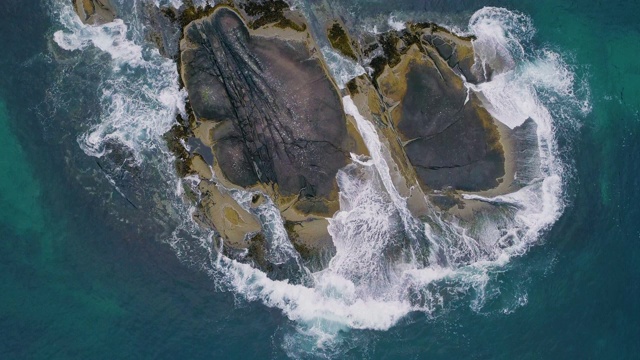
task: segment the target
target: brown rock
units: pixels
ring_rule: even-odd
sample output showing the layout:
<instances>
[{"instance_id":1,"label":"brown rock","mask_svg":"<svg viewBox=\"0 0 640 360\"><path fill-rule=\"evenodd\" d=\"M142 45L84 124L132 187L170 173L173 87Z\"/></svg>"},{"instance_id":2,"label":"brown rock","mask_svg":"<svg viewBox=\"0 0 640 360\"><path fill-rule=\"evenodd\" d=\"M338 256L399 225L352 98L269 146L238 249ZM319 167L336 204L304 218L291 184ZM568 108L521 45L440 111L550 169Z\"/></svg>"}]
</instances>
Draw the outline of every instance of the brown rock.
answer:
<instances>
[{"instance_id":1,"label":"brown rock","mask_svg":"<svg viewBox=\"0 0 640 360\"><path fill-rule=\"evenodd\" d=\"M115 9L109 0L72 0L74 8L79 17L83 23L93 25L99 25L113 21L116 16Z\"/></svg>"},{"instance_id":2,"label":"brown rock","mask_svg":"<svg viewBox=\"0 0 640 360\"><path fill-rule=\"evenodd\" d=\"M461 75L471 69L461 70L460 63L473 58L470 42L449 33L434 35L433 27L414 27L404 37L403 43L408 45L403 53L393 53L394 62L387 64L375 80L380 93L386 103L398 137L409 161L414 168L420 183L425 190L449 188L466 191L478 191L496 188L499 183L498 179L505 175L504 156L499 134L494 120L484 108L478 98L464 87Z\"/></svg>"}]
</instances>

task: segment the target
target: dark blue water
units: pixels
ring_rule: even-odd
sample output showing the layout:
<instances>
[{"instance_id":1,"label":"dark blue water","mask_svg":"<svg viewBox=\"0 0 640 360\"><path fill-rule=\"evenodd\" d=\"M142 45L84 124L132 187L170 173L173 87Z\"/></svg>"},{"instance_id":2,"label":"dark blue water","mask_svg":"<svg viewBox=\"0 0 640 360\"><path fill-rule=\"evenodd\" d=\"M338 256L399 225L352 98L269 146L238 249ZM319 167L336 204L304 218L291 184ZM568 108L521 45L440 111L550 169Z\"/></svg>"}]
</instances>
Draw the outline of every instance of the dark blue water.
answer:
<instances>
[{"instance_id":1,"label":"dark blue water","mask_svg":"<svg viewBox=\"0 0 640 360\"><path fill-rule=\"evenodd\" d=\"M492 297L479 312L470 308L467 301L451 305L450 310L434 318L421 313L411 314L387 331L350 330L340 334L341 342L334 350L300 349L304 344L290 342L297 325L276 309L234 298L232 293L218 291L208 275L181 261L164 241L172 225L161 226L147 219L149 204L136 202L134 208L102 177L99 163L80 149L77 139L97 110L98 95L91 70L60 77L66 57L51 41L56 26L49 2L5 0L0 5L0 135L2 146L0 171L0 359L97 358L284 358L288 355L383 359L410 358L460 359L637 358L640 350L640 183L640 68L636 57L640 52L640 4L618 1L539 1L458 3L405 1L394 5L399 14L428 10L467 18L482 5L501 5L530 15L538 32L533 41L539 47L549 47L562 54L579 79L585 79L590 90L591 112L580 119L580 128L559 135L560 146L575 169L568 186L570 204L556 224L528 254L512 260L494 279L505 294L527 295L522 305L504 313L506 296ZM373 2L364 6L369 12L388 12L390 5ZM67 107L56 103L61 89L70 99Z\"/></svg>"}]
</instances>

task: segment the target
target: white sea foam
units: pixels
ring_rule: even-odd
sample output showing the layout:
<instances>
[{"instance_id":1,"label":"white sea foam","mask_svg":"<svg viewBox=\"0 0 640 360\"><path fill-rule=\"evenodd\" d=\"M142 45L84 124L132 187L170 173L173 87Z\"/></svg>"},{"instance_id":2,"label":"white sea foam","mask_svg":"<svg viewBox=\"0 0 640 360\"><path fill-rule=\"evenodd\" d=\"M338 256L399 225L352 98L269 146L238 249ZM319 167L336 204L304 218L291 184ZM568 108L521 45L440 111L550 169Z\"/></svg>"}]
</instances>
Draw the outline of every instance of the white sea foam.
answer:
<instances>
[{"instance_id":1,"label":"white sea foam","mask_svg":"<svg viewBox=\"0 0 640 360\"><path fill-rule=\"evenodd\" d=\"M328 46L321 47L321 51L323 56L339 88L344 88L348 82L352 79L365 73L364 69L361 65L350 59L348 59L333 49Z\"/></svg>"},{"instance_id":2,"label":"white sea foam","mask_svg":"<svg viewBox=\"0 0 640 360\"><path fill-rule=\"evenodd\" d=\"M471 90L481 94L487 108L494 117L512 129L522 124L525 120L530 119L536 123L540 163L539 180L511 194L489 198L465 194L465 198L497 204L507 204L517 209L514 213L511 225L512 231L508 231L497 243L503 242L507 237L514 245L502 251L511 254L519 254L525 251L529 244L537 240L542 232L557 221L565 206L563 187L566 168L559 155L556 140L558 126L572 126L576 121L573 117L579 113L589 112L588 100L578 98L574 91L577 84L572 71L559 54L548 50L526 52L523 44L528 42L534 32L533 24L526 16L498 8L484 8L473 15L470 21L470 28L477 38L473 43L477 64L487 65L494 70L492 80L478 85L466 84Z\"/></svg>"},{"instance_id":3,"label":"white sea foam","mask_svg":"<svg viewBox=\"0 0 640 360\"><path fill-rule=\"evenodd\" d=\"M406 199L401 196L396 188L392 178L392 174L391 167L389 163L393 161L389 152L383 145L380 140L373 124L362 116L350 96L345 96L342 100L346 114L351 115L356 121L359 133L361 134L368 149L371 155L371 162L382 182L385 192L390 196L393 206L399 212L405 228L411 231L424 231L415 227L414 219L407 207Z\"/></svg>"},{"instance_id":4,"label":"white sea foam","mask_svg":"<svg viewBox=\"0 0 640 360\"><path fill-rule=\"evenodd\" d=\"M413 250L419 246L418 241L424 233L424 225L414 218L407 207L406 199L401 196L393 183L390 163L391 157L381 143L374 126L361 115L350 96L346 96L342 99L346 113L354 118L371 156L370 160L363 161L356 157L353 164L338 172L338 184L340 188L340 210L329 221L329 230L336 248L336 253L325 272L337 274L356 282L359 294L379 298L390 298L396 295L388 292L403 274L399 263L393 261L389 258L402 247L401 243L406 238L410 239L408 251L402 260L410 259L410 263L403 264L415 268Z\"/></svg>"},{"instance_id":5,"label":"white sea foam","mask_svg":"<svg viewBox=\"0 0 640 360\"><path fill-rule=\"evenodd\" d=\"M395 16L391 15L388 19L387 23L390 28L394 30L399 31L403 30L406 28L406 24L404 21L400 21L395 18Z\"/></svg>"},{"instance_id":6,"label":"white sea foam","mask_svg":"<svg viewBox=\"0 0 640 360\"><path fill-rule=\"evenodd\" d=\"M121 65L140 66L143 62L142 47L132 42L127 39L127 27L121 19L116 19L112 22L97 26L90 26L83 24L73 11L65 7L61 13L61 20L67 31L61 30L54 33L54 39L59 46L66 50L84 50L87 46L92 45L111 55L116 69Z\"/></svg>"},{"instance_id":7,"label":"white sea foam","mask_svg":"<svg viewBox=\"0 0 640 360\"><path fill-rule=\"evenodd\" d=\"M156 7L160 7L169 6L178 9L184 5L183 0L153 0L153 2ZM215 0L193 0L193 5L200 8L203 8L207 6L215 6Z\"/></svg>"},{"instance_id":8,"label":"white sea foam","mask_svg":"<svg viewBox=\"0 0 640 360\"><path fill-rule=\"evenodd\" d=\"M215 1L213 0L195 0L194 3L194 5L200 8L203 8L207 6L213 6L215 5Z\"/></svg>"},{"instance_id":9,"label":"white sea foam","mask_svg":"<svg viewBox=\"0 0 640 360\"><path fill-rule=\"evenodd\" d=\"M156 7L160 7L169 6L178 9L183 5L183 1L181 0L154 0L153 2Z\"/></svg>"},{"instance_id":10,"label":"white sea foam","mask_svg":"<svg viewBox=\"0 0 640 360\"><path fill-rule=\"evenodd\" d=\"M535 30L528 17L502 9L484 8L472 16L468 29L478 37L474 42L478 63L493 68L492 80L478 85L467 84L470 90L481 94L486 106L496 118L513 128L530 118L536 122L541 166L538 179L515 193L489 198L468 194L467 199L494 203L500 212L478 214L473 224L445 217L434 211L424 224L414 219L392 181L394 165L371 122L363 117L349 97L342 98L345 111L354 118L371 155L368 159L354 156L353 163L339 172L340 210L330 220L329 230L336 246L336 255L325 270L309 275L312 279L311 287L270 279L262 271L222 256L223 241L214 234L202 235L197 245L188 241L186 236L198 232L192 217L196 208L177 206L185 222L175 232L170 242L181 258L209 271L219 282L247 299L280 309L288 317L301 325L301 333L316 339L318 348L333 340L339 331L349 329L389 329L412 310L432 314L463 298L468 299L470 308L480 310L487 299L500 291L489 287L495 270L507 264L513 256L523 254L560 215L564 207L563 190L565 167L558 155L556 135L560 121L570 121L575 107L588 112L589 103L573 94L576 79L558 54L547 50L536 52L524 47ZM173 125L176 112L184 112L184 93L178 90L175 64L144 45L123 20L100 26L83 26L67 3L60 12L59 19L64 29L54 33L54 40L65 50L86 50L93 47L111 55L113 71L105 82L100 119L79 141L88 155L103 156L107 141L116 141L133 150L138 161L149 161L145 154L162 146L162 135ZM295 254L273 202L268 199L259 209L250 208L251 192L231 191L238 203L256 215L271 238L274 262L283 262ZM365 70L328 49L322 49L323 53L340 86ZM176 180L176 200L181 198L183 186L196 187L199 179ZM162 151L168 179L176 179L170 157ZM428 263L419 259L419 252L426 249L428 245ZM518 307L527 303L526 293L519 295ZM170 0L175 7L180 1Z\"/></svg>"},{"instance_id":11,"label":"white sea foam","mask_svg":"<svg viewBox=\"0 0 640 360\"><path fill-rule=\"evenodd\" d=\"M109 54L111 58L112 74L102 83L101 110L100 119L91 129L79 138L80 145L88 155L100 157L105 154L105 145L111 141L124 145L133 152L136 162L142 162L141 152L153 147L162 147L162 135L167 132L174 123L176 114L185 112L184 103L187 92L179 89L175 63L161 56L157 50L150 47L144 47L132 39L134 32L120 19L101 25L95 26L83 24L69 5L59 7L58 16L59 20L64 29L54 33L54 39L59 46L66 50L83 50L92 46Z\"/></svg>"},{"instance_id":12,"label":"white sea foam","mask_svg":"<svg viewBox=\"0 0 640 360\"><path fill-rule=\"evenodd\" d=\"M357 295L354 285L351 281L337 275L330 274L319 276L316 285L312 288L269 279L265 274L248 265L221 258L220 263L222 269L230 279L235 289L250 300L262 300L267 306L281 308L292 320L301 321L308 325L320 325L331 324L339 328L375 329L384 330L390 327L411 309L408 302L394 302L363 298Z\"/></svg>"}]
</instances>

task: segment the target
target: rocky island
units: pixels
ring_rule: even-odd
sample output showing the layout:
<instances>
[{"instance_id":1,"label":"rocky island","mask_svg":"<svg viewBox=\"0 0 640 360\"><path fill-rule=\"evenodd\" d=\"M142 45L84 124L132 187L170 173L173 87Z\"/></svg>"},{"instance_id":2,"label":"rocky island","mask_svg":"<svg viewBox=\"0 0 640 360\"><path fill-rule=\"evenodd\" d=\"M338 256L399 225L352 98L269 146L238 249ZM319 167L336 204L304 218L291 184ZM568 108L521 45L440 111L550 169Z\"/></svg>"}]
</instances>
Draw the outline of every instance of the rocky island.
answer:
<instances>
[{"instance_id":1,"label":"rocky island","mask_svg":"<svg viewBox=\"0 0 640 360\"><path fill-rule=\"evenodd\" d=\"M272 273L279 265L277 257L269 256L274 227L282 227L300 258L311 268L320 271L334 252L328 221L340 208L340 189L335 177L342 168L371 156L353 115L345 110L345 98L350 99L362 116L374 125L397 191L405 198L412 215L419 219L434 211L461 219L472 217L476 208L490 205L463 199L462 194L505 194L519 189L514 175L520 161L518 153L532 137L517 135L533 131L530 123L512 130L493 118L479 97L467 85L491 81L493 68L476 60L472 37L459 36L433 23L408 23L404 29L366 36L352 36L339 18L327 21L323 40L313 33L304 15L282 0L237 0L199 7L188 1L178 9L148 7L150 41L155 42L163 55L176 59L181 82L188 94L187 118L180 117L172 130L164 136L177 158L177 171L183 178L198 179L196 189L188 189L188 200L198 205L195 220L202 226L216 231L227 255ZM341 88L325 60L320 42L367 70ZM97 25L116 16L107 0L73 0L81 20ZM268 218L265 207L278 208L278 219Z\"/></svg>"}]
</instances>

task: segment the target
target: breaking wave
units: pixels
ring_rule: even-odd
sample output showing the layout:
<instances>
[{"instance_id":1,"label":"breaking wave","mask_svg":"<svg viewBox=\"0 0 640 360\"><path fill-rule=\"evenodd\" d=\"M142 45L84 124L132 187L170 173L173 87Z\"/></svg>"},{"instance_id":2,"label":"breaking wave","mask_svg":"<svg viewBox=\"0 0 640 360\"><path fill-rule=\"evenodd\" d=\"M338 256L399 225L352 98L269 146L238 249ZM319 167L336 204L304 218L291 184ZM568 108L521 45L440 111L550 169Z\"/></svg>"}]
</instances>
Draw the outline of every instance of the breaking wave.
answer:
<instances>
[{"instance_id":1,"label":"breaking wave","mask_svg":"<svg viewBox=\"0 0 640 360\"><path fill-rule=\"evenodd\" d=\"M559 54L547 49L531 49L530 41L534 33L533 24L527 16L499 8L483 8L472 16L468 30L478 38L473 43L478 63L494 70L490 81L466 87L480 95L489 112L510 128L516 128L530 118L537 126L539 167L518 192L492 197L466 193L465 199L494 205L479 213L473 223L446 216L434 209L426 221L415 219L391 180L393 165L372 123L361 115L349 97L342 98L346 112L354 117L371 155L367 158L353 157L353 163L339 172L340 210L330 220L330 230L337 252L325 270L310 274L311 284L298 285L286 280L271 280L264 272L221 255L224 244L214 233L204 234L192 218L194 208L185 204L182 196L184 187L196 191L197 179L179 179L174 171L173 158L165 148L163 136L175 122L176 115L184 112L186 94L179 88L175 62L163 57L138 35L140 26L136 17L98 26L83 25L68 4L61 4L56 14L62 29L53 34L55 42L65 50L99 49L110 56L112 71L102 84L101 115L90 130L80 136L78 142L88 156L108 156L107 143L114 141L131 149L137 162L149 161L149 157L160 157L165 179L175 185L174 207L183 224L168 241L182 259L210 273L220 286L233 291L249 301L259 301L270 307L279 308L289 318L299 324L299 333L291 335L294 340L311 339L310 348L330 347L340 330L357 329L387 330L413 310L434 316L454 302L467 301L472 309L479 311L494 292L490 288L500 286L491 282L493 272L508 263L512 257L524 254L559 217L566 205L564 187L567 167L559 154L556 136L560 128L575 126L577 116L589 111L588 97L576 95L577 79ZM278 242L278 250L295 251L286 237L278 210L268 202L259 215ZM363 73L361 66L338 60L329 62L333 73L346 76ZM249 194L235 193L235 198L242 205ZM396 248L404 249L400 256L388 256ZM293 354L295 346L289 346L291 338L283 346ZM171 0L157 3L177 5L180 1ZM526 294L519 294L514 301L526 300Z\"/></svg>"},{"instance_id":2,"label":"breaking wave","mask_svg":"<svg viewBox=\"0 0 640 360\"><path fill-rule=\"evenodd\" d=\"M112 68L108 77L99 85L102 90L100 119L90 130L78 139L80 145L87 155L99 157L105 154L107 143L116 142L125 146L134 153L136 162L143 162L142 152L162 147L162 137L176 121L176 113L185 114L185 100L186 94L179 86L175 62L161 56L159 52L139 39L139 29L132 29L121 19L98 26L84 25L69 5L58 8L58 19L63 29L53 33L54 40L61 48L71 51L94 47L110 55Z\"/></svg>"}]
</instances>

